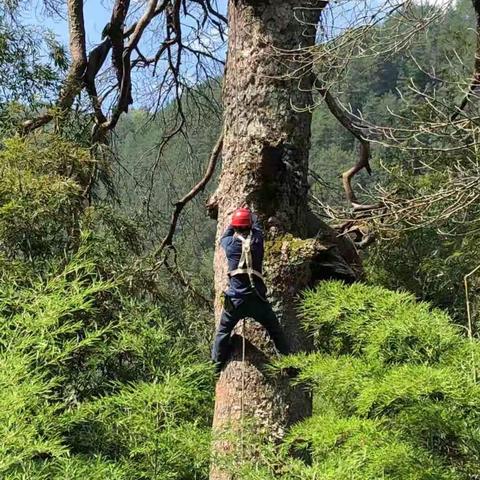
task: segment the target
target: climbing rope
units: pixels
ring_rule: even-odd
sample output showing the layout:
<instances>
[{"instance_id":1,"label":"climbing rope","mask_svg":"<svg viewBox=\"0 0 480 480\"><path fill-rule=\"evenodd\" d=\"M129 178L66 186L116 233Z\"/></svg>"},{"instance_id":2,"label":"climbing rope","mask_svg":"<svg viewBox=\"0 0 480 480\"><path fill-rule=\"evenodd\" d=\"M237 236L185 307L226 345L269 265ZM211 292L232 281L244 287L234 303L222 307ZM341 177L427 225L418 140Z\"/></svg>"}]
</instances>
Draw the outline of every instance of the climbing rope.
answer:
<instances>
[{"instance_id":1,"label":"climbing rope","mask_svg":"<svg viewBox=\"0 0 480 480\"><path fill-rule=\"evenodd\" d=\"M474 275L480 268L480 264L474 268L474 269L464 276L464 285L466 300L467 322L467 331L470 342L474 342L474 327L472 317L470 304L469 285L468 281L470 277ZM477 381L477 370L475 362L475 357L472 351L472 369L473 379L476 384Z\"/></svg>"},{"instance_id":2,"label":"climbing rope","mask_svg":"<svg viewBox=\"0 0 480 480\"><path fill-rule=\"evenodd\" d=\"M246 320L244 318L242 321L242 363L241 386L240 413L240 430L241 454L241 458L243 461L244 457L244 404L245 380L245 355L246 351L245 328L245 324Z\"/></svg>"}]
</instances>

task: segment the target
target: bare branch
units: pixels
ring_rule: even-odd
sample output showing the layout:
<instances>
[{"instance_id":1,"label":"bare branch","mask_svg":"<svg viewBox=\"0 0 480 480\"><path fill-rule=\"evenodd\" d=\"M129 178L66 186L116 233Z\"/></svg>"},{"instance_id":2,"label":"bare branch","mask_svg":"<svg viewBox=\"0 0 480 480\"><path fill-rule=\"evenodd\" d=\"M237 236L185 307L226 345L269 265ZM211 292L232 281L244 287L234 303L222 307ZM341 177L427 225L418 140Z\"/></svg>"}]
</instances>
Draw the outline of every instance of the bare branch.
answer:
<instances>
[{"instance_id":1,"label":"bare branch","mask_svg":"<svg viewBox=\"0 0 480 480\"><path fill-rule=\"evenodd\" d=\"M159 248L155 254L156 258L167 246L172 246L173 239L176 229L179 217L185 205L198 195L206 186L210 180L215 170L219 156L220 157L223 145L223 136L220 136L212 152L203 178L193 187L191 191L187 194L175 204L175 209L172 215L169 231L163 240Z\"/></svg>"},{"instance_id":2,"label":"bare branch","mask_svg":"<svg viewBox=\"0 0 480 480\"><path fill-rule=\"evenodd\" d=\"M111 19L108 25L108 32L105 32L111 40L112 46L112 64L116 72L118 83L121 84L123 77L124 30L124 26L130 3L130 0L116 0L112 13ZM130 105L133 101L131 94L131 86L128 95L127 104Z\"/></svg>"},{"instance_id":3,"label":"bare branch","mask_svg":"<svg viewBox=\"0 0 480 480\"><path fill-rule=\"evenodd\" d=\"M351 183L353 177L363 169L365 168L371 175L371 170L369 165L370 153L370 143L363 141L360 145L359 159L357 163L348 170L343 172L342 176L343 186L346 193L347 198L354 207L359 204L358 200L354 193Z\"/></svg>"},{"instance_id":4,"label":"bare branch","mask_svg":"<svg viewBox=\"0 0 480 480\"><path fill-rule=\"evenodd\" d=\"M104 114L101 106L102 102L98 95L95 82L97 74L103 65L111 48L112 43L110 37L107 37L104 41L93 49L88 56L88 61L86 70L83 78L86 90L91 100L95 115L98 125L108 121Z\"/></svg>"},{"instance_id":5,"label":"bare branch","mask_svg":"<svg viewBox=\"0 0 480 480\"><path fill-rule=\"evenodd\" d=\"M451 117L452 121L456 119L459 115L466 107L470 101L475 92L480 86L480 0L472 0L472 1L476 16L476 32L477 40L475 56L474 69L473 77L468 91L464 98Z\"/></svg>"},{"instance_id":6,"label":"bare branch","mask_svg":"<svg viewBox=\"0 0 480 480\"><path fill-rule=\"evenodd\" d=\"M122 75L119 98L110 119L100 126L101 130L107 131L114 129L122 113L128 111L128 107L130 103L131 83L131 54L137 47L143 33L153 18L165 10L169 3L169 0L164 0L160 6L158 6L158 0L150 0L146 10L141 18L136 24L127 47L124 49L122 59Z\"/></svg>"},{"instance_id":7,"label":"bare branch","mask_svg":"<svg viewBox=\"0 0 480 480\"><path fill-rule=\"evenodd\" d=\"M183 133L186 122L183 107L184 100L190 92L191 68L196 67L198 80L203 81L210 73L201 61L223 63L207 49L197 49L188 34L184 45L182 37L182 15L191 17L197 24L197 38L201 38L201 29L210 29L211 25L217 28L222 38L226 20L212 5L209 0L197 0L191 3L181 0L149 0L141 16L126 30L125 23L130 10L131 0L114 0L110 20L104 28L102 34L102 41L94 47L86 59L84 19L81 0L68 0L68 14L70 25L70 40L72 64L57 102L44 114L25 123L22 130L26 133L45 125L57 115L63 113L72 107L75 97L84 89L88 93L95 118L95 124L92 135L93 143L105 141L108 132L115 128L122 114L128 112L129 106L133 103L132 92L132 68L138 69L153 66L153 74L155 78L157 65L162 58L166 59L156 90L159 91L155 108L163 108L174 100L177 111L177 118L173 130L175 134ZM152 40L158 42L157 51L151 59L143 55L139 44L152 20L162 15L164 37L159 40L152 36ZM110 72L106 71L108 82L107 95L100 95L97 90L100 72L104 66L110 52L112 56L112 70L116 77L116 82L111 81ZM195 3L203 9L203 20L194 16L196 8ZM182 58L187 54L193 57L194 61L188 63ZM102 109L108 98L109 115ZM157 26L151 35L156 35L163 30ZM139 55L132 58L133 51ZM183 77L184 69L189 75Z\"/></svg>"},{"instance_id":8,"label":"bare branch","mask_svg":"<svg viewBox=\"0 0 480 480\"><path fill-rule=\"evenodd\" d=\"M352 187L351 183L354 176L364 168L370 175L372 172L369 162L371 154L370 142L364 136L366 128L357 124L357 119L353 118L338 102L328 89L322 88L318 89L330 111L341 124L359 141L360 145L359 160L354 166L342 174L343 184L347 198L354 208L359 208L366 207L359 204Z\"/></svg>"}]
</instances>

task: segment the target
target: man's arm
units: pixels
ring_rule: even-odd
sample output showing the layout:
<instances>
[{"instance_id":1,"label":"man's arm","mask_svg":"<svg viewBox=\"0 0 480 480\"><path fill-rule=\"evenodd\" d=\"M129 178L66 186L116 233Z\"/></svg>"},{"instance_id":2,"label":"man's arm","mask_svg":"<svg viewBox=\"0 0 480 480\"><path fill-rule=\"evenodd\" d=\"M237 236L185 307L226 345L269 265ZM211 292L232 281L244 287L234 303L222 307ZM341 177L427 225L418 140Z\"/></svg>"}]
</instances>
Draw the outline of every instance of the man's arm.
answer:
<instances>
[{"instance_id":1,"label":"man's arm","mask_svg":"<svg viewBox=\"0 0 480 480\"><path fill-rule=\"evenodd\" d=\"M261 251L263 256L264 244L264 238L263 229L257 215L253 214L252 215L252 222L253 220L252 229L252 243L253 243L258 246L258 247Z\"/></svg>"},{"instance_id":2,"label":"man's arm","mask_svg":"<svg viewBox=\"0 0 480 480\"><path fill-rule=\"evenodd\" d=\"M253 221L252 228L252 232L263 237L263 229L261 224L256 214L252 214L252 223Z\"/></svg>"},{"instance_id":3,"label":"man's arm","mask_svg":"<svg viewBox=\"0 0 480 480\"><path fill-rule=\"evenodd\" d=\"M233 226L229 225L223 234L220 240L220 245L224 248L225 248L231 243L233 239L234 231Z\"/></svg>"}]
</instances>

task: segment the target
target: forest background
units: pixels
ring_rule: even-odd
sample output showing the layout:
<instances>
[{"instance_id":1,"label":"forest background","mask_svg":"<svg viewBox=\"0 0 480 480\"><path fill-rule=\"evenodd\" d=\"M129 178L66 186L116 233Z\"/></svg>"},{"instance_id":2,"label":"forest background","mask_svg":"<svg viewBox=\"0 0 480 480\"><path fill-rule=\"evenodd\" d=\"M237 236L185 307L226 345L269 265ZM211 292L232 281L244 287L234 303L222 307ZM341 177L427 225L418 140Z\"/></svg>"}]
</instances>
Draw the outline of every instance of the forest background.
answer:
<instances>
[{"instance_id":1,"label":"forest background","mask_svg":"<svg viewBox=\"0 0 480 480\"><path fill-rule=\"evenodd\" d=\"M155 86L144 76L139 99L114 129L108 148L97 150L91 143L92 119L81 95L63 120L27 135L18 134L19 124L41 112L57 97L70 62L64 38L48 29L63 13L38 3L34 15L30 2L4 2L0 9L0 367L0 475L7 479L207 479L211 460L211 430L215 376L208 359L213 330L213 257L216 227L204 207L218 180L218 170L205 190L186 205L175 234L175 251L168 250L168 269L155 254L170 225L173 206L201 178L222 126L221 66L187 98L182 97L188 135L179 135L164 145L175 110L174 102L154 106L149 97ZM292 428L280 446L257 436L247 439L256 461L238 457L217 459L243 479L381 479L476 479L480 470L479 390L477 376L480 350L475 325L479 284L472 275L468 302L463 279L479 265L478 167L476 106L471 105L461 133L438 132L433 126L439 109L453 115L470 85L476 49L475 12L471 2L410 4L414 16L434 19L407 44L384 55L356 55L334 87L344 108L371 125L409 130L412 119L429 126L419 140L430 148L411 148L418 135L403 141L372 140L372 175L363 172L354 179L360 203L380 205L373 212L359 215L346 200L340 175L358 161L358 141L320 101L313 112L310 176L312 208L334 226L352 220L375 239L362 252L366 282L350 286L326 281L307 293L298 306L315 343L315 352L275 361L271 372L293 365L302 371L297 381L312 386L314 398L314 416ZM372 38L389 40L391 31L406 28L401 10L375 25ZM207 45L222 56L222 40L216 37ZM349 33L343 13L339 31ZM96 172L93 184L89 175L94 164Z\"/></svg>"}]
</instances>

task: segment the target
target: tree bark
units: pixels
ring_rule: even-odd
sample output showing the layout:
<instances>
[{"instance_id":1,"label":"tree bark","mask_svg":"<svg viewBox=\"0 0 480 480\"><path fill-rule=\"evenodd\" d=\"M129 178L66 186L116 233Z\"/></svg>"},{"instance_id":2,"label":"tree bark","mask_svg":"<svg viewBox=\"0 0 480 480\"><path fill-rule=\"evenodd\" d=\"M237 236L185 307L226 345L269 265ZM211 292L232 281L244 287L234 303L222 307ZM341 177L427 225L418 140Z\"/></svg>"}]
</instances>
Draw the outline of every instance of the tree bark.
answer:
<instances>
[{"instance_id":1,"label":"tree bark","mask_svg":"<svg viewBox=\"0 0 480 480\"><path fill-rule=\"evenodd\" d=\"M300 328L296 307L299 291L324 278L340 278L350 281L355 279L361 267L354 246L346 239L337 237L336 233L313 216L309 209L307 176L310 141L311 113L306 109L312 102L313 77L307 70L308 54L299 50L314 45L318 17L328 2L315 0L229 0L229 47L224 86L224 137L222 170L218 189L209 203L210 210L218 219L217 241L228 224L233 210L247 202L263 222L267 237L265 267L269 297L295 351L309 350L310 342ZM218 436L214 447L217 454L232 452L236 443L221 438L225 429L241 430L243 424L242 416L271 438L281 440L287 427L311 414L311 396L305 388L292 388L286 376L266 374L264 365L276 356L273 347L265 332L258 324L247 322L244 332L246 339L246 359L242 362L241 325L237 326L232 357L217 382L214 418L214 430ZM227 269L224 253L217 243L214 263L216 296L215 307L217 324L221 313L221 294L227 284ZM214 480L233 479L232 473L214 461L210 478Z\"/></svg>"}]
</instances>

